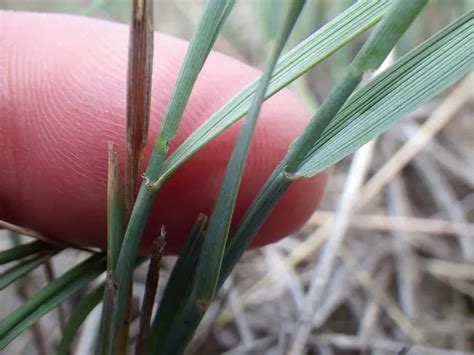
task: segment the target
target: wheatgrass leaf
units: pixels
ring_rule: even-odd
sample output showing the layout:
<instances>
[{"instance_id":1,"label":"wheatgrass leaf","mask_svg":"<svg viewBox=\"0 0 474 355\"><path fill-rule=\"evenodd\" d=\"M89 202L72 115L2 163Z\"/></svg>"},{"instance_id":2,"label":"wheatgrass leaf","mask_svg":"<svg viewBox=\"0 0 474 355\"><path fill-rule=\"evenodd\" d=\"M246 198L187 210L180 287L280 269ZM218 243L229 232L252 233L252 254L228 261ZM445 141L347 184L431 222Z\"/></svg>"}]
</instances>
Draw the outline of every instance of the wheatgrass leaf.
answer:
<instances>
[{"instance_id":1,"label":"wheatgrass leaf","mask_svg":"<svg viewBox=\"0 0 474 355\"><path fill-rule=\"evenodd\" d=\"M219 276L235 203L251 140L272 74L279 57L302 9L305 2L304 0L296 0L289 3L285 20L277 39L276 44L263 74L259 82L248 114L243 124L240 134L229 161L218 196L209 220L193 278L190 280L192 288L181 311L176 314L171 328L168 324L169 335L158 348L150 348L148 353L182 353L186 347L187 341L194 332L197 324L188 322L189 316L195 314L196 306L199 313L204 314L208 306L214 299L218 286Z\"/></svg>"},{"instance_id":2,"label":"wheatgrass leaf","mask_svg":"<svg viewBox=\"0 0 474 355\"><path fill-rule=\"evenodd\" d=\"M48 251L56 247L52 245L41 241L35 241L33 242L17 246L0 252L0 265L15 261L43 251Z\"/></svg>"},{"instance_id":3,"label":"wheatgrass leaf","mask_svg":"<svg viewBox=\"0 0 474 355\"><path fill-rule=\"evenodd\" d=\"M51 258L52 254L47 253L45 254L43 253L32 257L22 261L1 273L0 276L0 291L7 287L9 285L27 274L35 269L39 266L44 263Z\"/></svg>"},{"instance_id":4,"label":"wheatgrass leaf","mask_svg":"<svg viewBox=\"0 0 474 355\"><path fill-rule=\"evenodd\" d=\"M362 1L355 4L303 41L281 58L275 69L265 97L269 98L292 82L359 35L374 25L380 20L390 3L386 1ZM179 146L169 158L165 161L162 173L158 185L162 185L173 173L199 150L213 139L240 119L247 113L257 86L257 81L254 81L245 88L205 122Z\"/></svg>"},{"instance_id":5,"label":"wheatgrass leaf","mask_svg":"<svg viewBox=\"0 0 474 355\"><path fill-rule=\"evenodd\" d=\"M314 143L323 133L360 82L367 71L373 69L380 65L426 3L428 0L399 0L394 2L383 18L381 22L370 36L353 61L344 76L331 91L302 133L290 147L286 156L275 170L254 199L238 226L226 250L223 268L223 276L229 274L257 233L274 207L295 178L293 175L299 167L306 155L311 149Z\"/></svg>"},{"instance_id":6,"label":"wheatgrass leaf","mask_svg":"<svg viewBox=\"0 0 474 355\"><path fill-rule=\"evenodd\" d=\"M198 262L195 279L195 293L196 301L205 310L214 298L225 248L238 191L245 166L251 141L270 80L276 64L281 53L305 2L304 0L295 0L290 3L285 21L279 34L273 51L263 74L259 81L247 116L243 124L240 134L229 161L214 207L210 216L200 256Z\"/></svg>"},{"instance_id":7,"label":"wheatgrass leaf","mask_svg":"<svg viewBox=\"0 0 474 355\"><path fill-rule=\"evenodd\" d=\"M303 177L310 177L336 163L391 127L423 104L442 92L471 71L474 63L473 39L474 12L472 11L438 33L403 57L400 61L377 77L370 83L354 94L334 119L328 128L315 143L310 153L295 175Z\"/></svg>"},{"instance_id":8,"label":"wheatgrass leaf","mask_svg":"<svg viewBox=\"0 0 474 355\"><path fill-rule=\"evenodd\" d=\"M19 335L29 328L35 322L60 304L65 300L84 287L101 274L105 270L106 262L106 257L102 254L95 254L70 270L41 289L14 311L9 314L0 321L0 350L4 348Z\"/></svg>"},{"instance_id":9,"label":"wheatgrass leaf","mask_svg":"<svg viewBox=\"0 0 474 355\"><path fill-rule=\"evenodd\" d=\"M104 293L105 285L103 282L101 285L97 287L81 300L69 317L62 332L62 337L56 349L58 355L68 355L71 350L70 348L79 329L93 309L102 301Z\"/></svg>"},{"instance_id":10,"label":"wheatgrass leaf","mask_svg":"<svg viewBox=\"0 0 474 355\"><path fill-rule=\"evenodd\" d=\"M292 144L284 160L284 173L289 176L293 175L305 156L311 149L314 143L323 133L350 96L362 81L364 75L380 66L395 45L426 4L428 0L399 0L394 2L379 24L358 53L343 76L331 91L299 137Z\"/></svg>"}]
</instances>

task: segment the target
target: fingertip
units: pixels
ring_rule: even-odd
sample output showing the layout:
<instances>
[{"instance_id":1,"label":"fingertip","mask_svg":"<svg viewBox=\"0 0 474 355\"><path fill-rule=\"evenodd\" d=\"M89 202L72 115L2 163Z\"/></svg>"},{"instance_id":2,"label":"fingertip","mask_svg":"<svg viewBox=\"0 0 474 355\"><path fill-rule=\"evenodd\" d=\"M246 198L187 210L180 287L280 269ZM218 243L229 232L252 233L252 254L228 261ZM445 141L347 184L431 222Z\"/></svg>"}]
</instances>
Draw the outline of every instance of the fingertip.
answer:
<instances>
[{"instance_id":1,"label":"fingertip","mask_svg":"<svg viewBox=\"0 0 474 355\"><path fill-rule=\"evenodd\" d=\"M106 208L107 144L111 141L117 145L121 167L124 162L128 28L123 25L73 16L43 14L7 13L0 11L1 32L0 71L0 132L6 139L0 140L0 218L4 204L18 222L53 237L81 245L106 246ZM159 194L145 239L151 241L163 224L168 232L167 253L178 253L198 213L210 214L240 127L239 122L202 149L173 176ZM286 153L288 146L303 129L311 115L298 99L286 90L282 90L264 104L252 144L237 203L235 223L239 220L266 179ZM197 81L188 104L176 139L172 145L172 151L203 123L249 83L260 75L259 71L224 55L212 52ZM187 47L184 41L158 33L156 37L149 144L145 151L144 163L148 159ZM317 178L295 183L262 228L255 245L265 244L293 232L307 219L319 200L323 182Z\"/></svg>"}]
</instances>

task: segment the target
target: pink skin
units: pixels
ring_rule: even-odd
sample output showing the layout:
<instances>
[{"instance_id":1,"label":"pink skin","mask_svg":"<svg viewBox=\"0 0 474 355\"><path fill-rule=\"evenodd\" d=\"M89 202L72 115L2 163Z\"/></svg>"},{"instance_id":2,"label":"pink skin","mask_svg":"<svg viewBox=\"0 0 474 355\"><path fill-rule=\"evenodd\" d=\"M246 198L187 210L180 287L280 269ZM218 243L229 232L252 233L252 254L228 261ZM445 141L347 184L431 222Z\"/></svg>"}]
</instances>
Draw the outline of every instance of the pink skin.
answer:
<instances>
[{"instance_id":1,"label":"pink skin","mask_svg":"<svg viewBox=\"0 0 474 355\"><path fill-rule=\"evenodd\" d=\"M110 140L119 147L119 159L122 167L125 126L128 26L73 16L0 11L0 219L36 230L50 238L81 246L106 247L106 206L107 144ZM142 247L144 253L163 224L167 232L166 253L178 253L198 213L210 213L241 124L237 124L199 152L174 175L159 193ZM235 211L234 226L272 170L284 156L289 145L305 126L311 115L291 92L281 91L264 105L251 149ZM171 152L204 121L251 81L259 76L260 71L214 51L206 63L194 89L177 136L171 145ZM294 183L259 232L253 246L265 245L298 230L318 205L325 184L326 174ZM187 47L187 42L157 32L155 39L155 54L149 141L144 161L148 160L168 100Z\"/></svg>"}]
</instances>

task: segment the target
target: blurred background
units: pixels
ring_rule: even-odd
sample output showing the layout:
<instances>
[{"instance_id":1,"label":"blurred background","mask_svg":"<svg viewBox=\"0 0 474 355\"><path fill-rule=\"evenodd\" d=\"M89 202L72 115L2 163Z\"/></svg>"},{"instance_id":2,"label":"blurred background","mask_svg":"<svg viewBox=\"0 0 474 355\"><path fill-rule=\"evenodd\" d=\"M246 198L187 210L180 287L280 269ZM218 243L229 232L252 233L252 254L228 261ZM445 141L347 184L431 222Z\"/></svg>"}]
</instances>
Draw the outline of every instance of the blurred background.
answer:
<instances>
[{"instance_id":1,"label":"blurred background","mask_svg":"<svg viewBox=\"0 0 474 355\"><path fill-rule=\"evenodd\" d=\"M332 168L330 181L319 209L301 231L275 244L246 254L208 313L190 349L189 354L283 354L306 326L311 328L310 335L304 338L309 354L471 354L474 350L474 154L473 89L472 82L458 85L424 106L387 133ZM269 51L287 0L238 0L216 46L217 50L261 68ZM130 0L56 0L0 0L0 9L69 13L129 23ZM312 110L316 108L345 70L366 37L360 36L290 86ZM434 33L474 7L474 0L432 0L402 39L386 65L396 60ZM50 354L60 333L61 321L81 299L80 294L64 305L59 312L53 312L10 346L4 354ZM156 29L189 40L200 13L202 0L160 0L155 2ZM26 279L1 292L0 317L4 316L54 275L84 257L79 251L67 251L43 269L37 270ZM292 47L354 2L349 0L309 0L287 47ZM101 312L97 308L89 318L77 342L76 354L88 354L94 341ZM138 311L143 296L145 272L141 269L137 274L135 307ZM162 262L161 291L175 259L167 256ZM1 236L0 248L7 247L12 239ZM139 329L134 323L132 333Z\"/></svg>"}]
</instances>

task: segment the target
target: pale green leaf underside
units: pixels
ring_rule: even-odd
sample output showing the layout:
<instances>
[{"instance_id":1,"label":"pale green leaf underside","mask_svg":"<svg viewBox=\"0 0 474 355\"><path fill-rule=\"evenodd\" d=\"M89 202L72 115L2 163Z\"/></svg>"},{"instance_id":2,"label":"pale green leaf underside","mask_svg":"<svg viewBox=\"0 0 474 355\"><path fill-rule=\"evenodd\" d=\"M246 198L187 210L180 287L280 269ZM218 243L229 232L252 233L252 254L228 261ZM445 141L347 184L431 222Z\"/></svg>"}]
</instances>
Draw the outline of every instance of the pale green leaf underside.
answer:
<instances>
[{"instance_id":1,"label":"pale green leaf underside","mask_svg":"<svg viewBox=\"0 0 474 355\"><path fill-rule=\"evenodd\" d=\"M473 22L474 12L470 12L416 48L394 65L352 96L337 115L321 137L294 176L308 177L316 174L336 163L388 129L418 107L446 89L472 69L473 63Z\"/></svg>"},{"instance_id":2,"label":"pale green leaf underside","mask_svg":"<svg viewBox=\"0 0 474 355\"><path fill-rule=\"evenodd\" d=\"M266 94L266 98L270 97L306 72L379 21L390 3L386 1L366 1L357 3L313 34L281 58L275 70L270 84ZM164 171L161 178L162 182L168 179L174 172L178 168L205 145L237 121L247 113L257 85L257 79L244 89L195 131L164 163Z\"/></svg>"}]
</instances>

